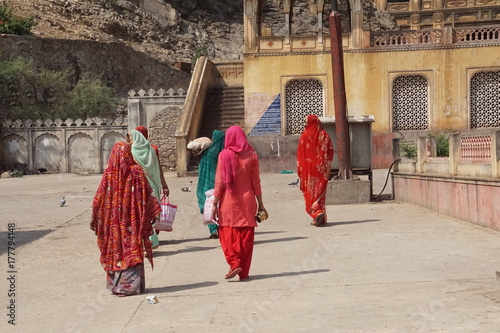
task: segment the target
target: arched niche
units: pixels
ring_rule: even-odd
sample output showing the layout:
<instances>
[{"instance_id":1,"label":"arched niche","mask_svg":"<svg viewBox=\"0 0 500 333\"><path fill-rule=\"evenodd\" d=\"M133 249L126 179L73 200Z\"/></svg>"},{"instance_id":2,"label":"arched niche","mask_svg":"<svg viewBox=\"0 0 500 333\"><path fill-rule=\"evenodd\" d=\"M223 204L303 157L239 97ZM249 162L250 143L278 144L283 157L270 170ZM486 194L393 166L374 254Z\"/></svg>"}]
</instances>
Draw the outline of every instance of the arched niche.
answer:
<instances>
[{"instance_id":1,"label":"arched niche","mask_svg":"<svg viewBox=\"0 0 500 333\"><path fill-rule=\"evenodd\" d=\"M92 137L85 133L79 132L72 135L68 140L68 172L73 173L81 173L85 172L92 173L96 172L95 150L94 145L94 141Z\"/></svg>"},{"instance_id":2,"label":"arched niche","mask_svg":"<svg viewBox=\"0 0 500 333\"><path fill-rule=\"evenodd\" d=\"M64 154L63 148L61 146L60 139L56 136L52 134L46 133L37 137L35 141L34 162L34 168L37 169L43 168L50 172L54 172L56 173L61 171L61 164Z\"/></svg>"},{"instance_id":3,"label":"arched niche","mask_svg":"<svg viewBox=\"0 0 500 333\"><path fill-rule=\"evenodd\" d=\"M2 147L1 150L2 154L1 159L3 162L3 169L26 169L28 165L29 161L28 152L28 145L27 140L23 137L14 133L3 138L1 142Z\"/></svg>"},{"instance_id":4,"label":"arched niche","mask_svg":"<svg viewBox=\"0 0 500 333\"><path fill-rule=\"evenodd\" d=\"M104 172L105 169L113 148L116 143L120 141L125 141L125 137L123 134L113 131L105 134L101 137L100 142L101 165L100 166L101 169L100 172Z\"/></svg>"}]
</instances>

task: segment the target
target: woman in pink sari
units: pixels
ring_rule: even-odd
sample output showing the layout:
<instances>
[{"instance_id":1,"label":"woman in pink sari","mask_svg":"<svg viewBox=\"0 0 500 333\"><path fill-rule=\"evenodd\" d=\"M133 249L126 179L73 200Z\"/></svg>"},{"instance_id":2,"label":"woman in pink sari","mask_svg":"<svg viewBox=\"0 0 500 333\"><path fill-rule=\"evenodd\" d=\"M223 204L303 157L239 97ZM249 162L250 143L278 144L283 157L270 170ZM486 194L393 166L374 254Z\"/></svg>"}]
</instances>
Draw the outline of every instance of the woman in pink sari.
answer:
<instances>
[{"instance_id":1,"label":"woman in pink sari","mask_svg":"<svg viewBox=\"0 0 500 333\"><path fill-rule=\"evenodd\" d=\"M246 280L249 275L254 243L254 230L257 225L255 217L256 213L262 211L268 214L263 204L257 154L249 144L241 127L233 126L226 131L224 148L219 155L215 179L214 200L212 211L212 219L218 220L219 226L219 239L227 262L231 268L224 278L229 279L239 274L240 281Z\"/></svg>"},{"instance_id":2,"label":"woman in pink sari","mask_svg":"<svg viewBox=\"0 0 500 333\"><path fill-rule=\"evenodd\" d=\"M297 154L297 172L300 179L300 188L304 195L306 212L313 218L312 224L318 226L326 224L327 220L325 204L325 198L334 152L332 143L330 137L323 128L321 122L317 116L313 115L309 115L306 120L306 127L300 139Z\"/></svg>"}]
</instances>

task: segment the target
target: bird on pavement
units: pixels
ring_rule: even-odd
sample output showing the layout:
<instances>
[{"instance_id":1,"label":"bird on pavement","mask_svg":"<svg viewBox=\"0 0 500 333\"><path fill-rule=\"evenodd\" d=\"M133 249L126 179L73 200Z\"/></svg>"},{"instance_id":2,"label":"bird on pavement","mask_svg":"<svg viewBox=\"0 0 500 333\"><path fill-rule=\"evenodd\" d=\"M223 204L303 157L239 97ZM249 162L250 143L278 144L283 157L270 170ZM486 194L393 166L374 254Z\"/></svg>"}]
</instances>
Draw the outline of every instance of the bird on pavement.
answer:
<instances>
[{"instance_id":1,"label":"bird on pavement","mask_svg":"<svg viewBox=\"0 0 500 333\"><path fill-rule=\"evenodd\" d=\"M66 201L65 197L63 196L61 200L60 201L60 207L63 207L65 205Z\"/></svg>"},{"instance_id":2,"label":"bird on pavement","mask_svg":"<svg viewBox=\"0 0 500 333\"><path fill-rule=\"evenodd\" d=\"M296 186L297 186L300 181L300 179L297 179L297 180L287 185Z\"/></svg>"}]
</instances>

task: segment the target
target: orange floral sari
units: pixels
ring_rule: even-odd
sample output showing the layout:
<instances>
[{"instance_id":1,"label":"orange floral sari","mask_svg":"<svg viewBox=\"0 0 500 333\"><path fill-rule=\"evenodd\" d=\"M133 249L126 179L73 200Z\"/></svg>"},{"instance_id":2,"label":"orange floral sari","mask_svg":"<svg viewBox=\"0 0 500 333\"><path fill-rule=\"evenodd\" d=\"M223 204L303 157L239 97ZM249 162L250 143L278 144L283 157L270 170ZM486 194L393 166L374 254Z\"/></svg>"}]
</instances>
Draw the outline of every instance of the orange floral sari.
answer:
<instances>
[{"instance_id":1,"label":"orange floral sari","mask_svg":"<svg viewBox=\"0 0 500 333\"><path fill-rule=\"evenodd\" d=\"M161 208L141 167L135 163L129 146L123 142L118 142L114 147L93 202L93 212L90 226L97 236L97 243L101 253L100 260L102 266L106 272L124 271L132 267L143 263L145 249L152 266L152 249L149 237L153 232L151 222L161 212Z\"/></svg>"},{"instance_id":2,"label":"orange floral sari","mask_svg":"<svg viewBox=\"0 0 500 333\"><path fill-rule=\"evenodd\" d=\"M331 164L334 155L333 144L328 134L324 130L318 117L310 114L307 118L307 124L299 142L297 154L297 172L300 179L300 188L304 195L306 212L314 219L314 224L326 224L327 220L325 205L325 197L330 174Z\"/></svg>"}]
</instances>

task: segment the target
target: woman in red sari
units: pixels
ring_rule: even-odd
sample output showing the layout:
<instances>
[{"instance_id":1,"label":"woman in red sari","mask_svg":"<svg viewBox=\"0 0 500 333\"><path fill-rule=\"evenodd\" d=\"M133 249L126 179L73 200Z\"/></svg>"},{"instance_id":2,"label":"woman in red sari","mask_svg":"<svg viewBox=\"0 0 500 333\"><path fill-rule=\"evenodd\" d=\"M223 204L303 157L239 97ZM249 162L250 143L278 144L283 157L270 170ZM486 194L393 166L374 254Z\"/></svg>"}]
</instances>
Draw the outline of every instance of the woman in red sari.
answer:
<instances>
[{"instance_id":1,"label":"woman in red sari","mask_svg":"<svg viewBox=\"0 0 500 333\"><path fill-rule=\"evenodd\" d=\"M151 242L149 238L153 232L151 222L160 214L161 209L144 172L141 166L135 163L132 155L130 146L124 142L119 142L115 144L93 202L93 211L90 228L95 232L100 253L100 262L107 275L107 288L119 296L124 296L138 294L145 290L144 255L144 249L153 267Z\"/></svg>"},{"instance_id":2,"label":"woman in red sari","mask_svg":"<svg viewBox=\"0 0 500 333\"><path fill-rule=\"evenodd\" d=\"M334 152L332 142L328 134L324 130L318 117L314 115L309 115L306 120L306 127L300 139L297 154L297 172L300 179L300 188L304 195L306 212L313 218L312 224L318 226L326 224L327 220L325 204L325 198Z\"/></svg>"},{"instance_id":3,"label":"woman in red sari","mask_svg":"<svg viewBox=\"0 0 500 333\"><path fill-rule=\"evenodd\" d=\"M229 272L224 276L227 280L239 274L240 281L248 279L252 257L254 241L254 231L257 226L255 216L258 211L267 212L263 204L257 155L254 150L249 144L241 127L233 126L226 131L224 148L219 154L215 178L214 199L212 211L212 219L219 221L219 238L226 260L230 267Z\"/></svg>"}]
</instances>

